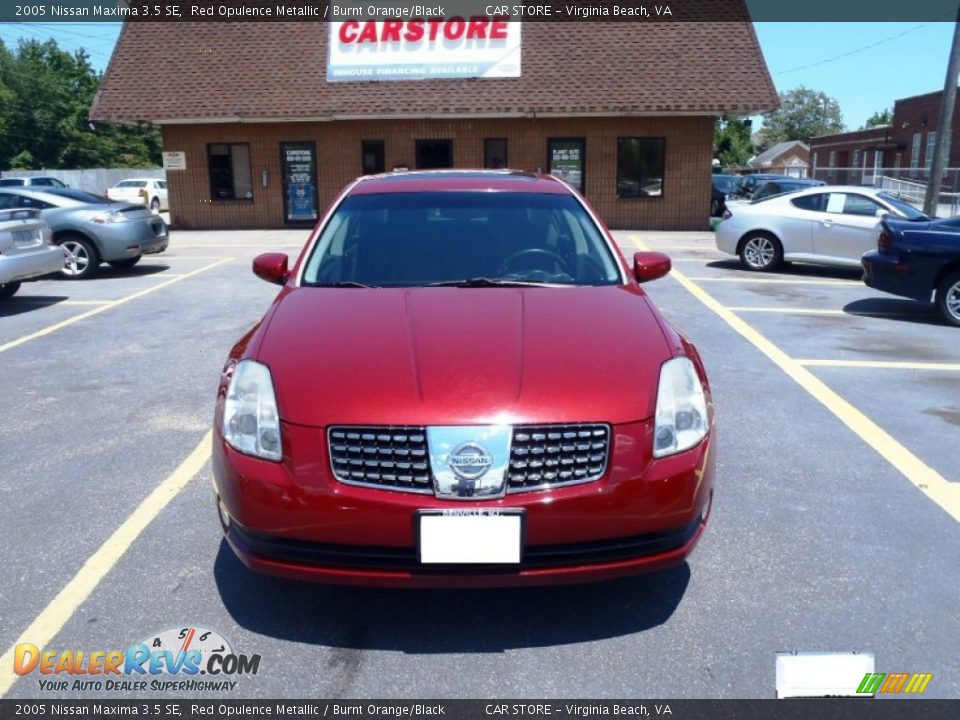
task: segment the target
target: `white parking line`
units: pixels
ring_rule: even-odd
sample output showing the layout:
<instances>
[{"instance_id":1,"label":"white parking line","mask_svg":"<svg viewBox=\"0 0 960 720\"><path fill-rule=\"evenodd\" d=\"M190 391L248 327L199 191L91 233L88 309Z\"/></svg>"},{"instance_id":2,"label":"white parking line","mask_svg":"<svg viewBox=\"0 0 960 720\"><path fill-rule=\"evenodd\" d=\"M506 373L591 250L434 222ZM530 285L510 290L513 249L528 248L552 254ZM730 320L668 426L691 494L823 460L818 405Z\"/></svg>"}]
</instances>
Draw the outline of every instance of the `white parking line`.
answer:
<instances>
[{"instance_id":1,"label":"white parking line","mask_svg":"<svg viewBox=\"0 0 960 720\"><path fill-rule=\"evenodd\" d=\"M876 361L854 360L806 359L797 359L796 362L804 366L813 367L855 368L872 369L894 369L928 371L960 372L960 363L935 363L900 361Z\"/></svg>"},{"instance_id":2,"label":"white parking line","mask_svg":"<svg viewBox=\"0 0 960 720\"><path fill-rule=\"evenodd\" d=\"M799 278L773 278L717 276L719 277L701 276L687 278L698 282L719 282L742 283L773 284L827 285L836 285L854 286L861 285L860 280L814 280Z\"/></svg>"}]
</instances>

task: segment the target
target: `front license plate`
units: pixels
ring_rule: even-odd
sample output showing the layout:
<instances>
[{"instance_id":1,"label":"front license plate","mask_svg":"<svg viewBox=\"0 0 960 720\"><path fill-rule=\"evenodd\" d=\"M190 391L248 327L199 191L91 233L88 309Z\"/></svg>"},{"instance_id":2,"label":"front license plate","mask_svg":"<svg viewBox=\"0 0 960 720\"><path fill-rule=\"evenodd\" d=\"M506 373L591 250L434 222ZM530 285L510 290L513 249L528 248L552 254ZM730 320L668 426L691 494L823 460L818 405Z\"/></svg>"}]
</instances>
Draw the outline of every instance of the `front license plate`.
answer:
<instances>
[{"instance_id":1,"label":"front license plate","mask_svg":"<svg viewBox=\"0 0 960 720\"><path fill-rule=\"evenodd\" d=\"M497 513L488 510L466 515L461 511L422 511L419 515L419 554L421 564L519 564L521 557L522 535L524 516L522 511L504 511Z\"/></svg>"}]
</instances>

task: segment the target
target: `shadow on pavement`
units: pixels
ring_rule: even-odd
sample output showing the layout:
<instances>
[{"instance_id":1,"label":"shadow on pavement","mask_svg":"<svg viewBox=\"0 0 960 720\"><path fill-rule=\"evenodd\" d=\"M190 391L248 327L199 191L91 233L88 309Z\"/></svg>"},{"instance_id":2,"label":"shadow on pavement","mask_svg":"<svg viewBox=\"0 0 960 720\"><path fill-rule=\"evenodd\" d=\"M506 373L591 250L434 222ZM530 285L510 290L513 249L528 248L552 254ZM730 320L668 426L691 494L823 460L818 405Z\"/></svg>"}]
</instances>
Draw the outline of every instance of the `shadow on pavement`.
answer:
<instances>
[{"instance_id":1,"label":"shadow on pavement","mask_svg":"<svg viewBox=\"0 0 960 720\"><path fill-rule=\"evenodd\" d=\"M238 561L224 540L215 562L214 577L225 608L239 625L253 632L285 640L339 648L392 650L410 653L501 652L509 649L562 645L628 635L661 625L674 613L689 583L690 571L687 564L658 573L594 584L538 588L465 590L393 590L337 587L284 580L253 573Z\"/></svg>"},{"instance_id":2,"label":"shadow on pavement","mask_svg":"<svg viewBox=\"0 0 960 720\"><path fill-rule=\"evenodd\" d=\"M845 313L858 316L879 318L941 326L945 325L935 307L932 303L925 303L908 299L892 298L864 298L847 304L842 308Z\"/></svg>"},{"instance_id":3,"label":"shadow on pavement","mask_svg":"<svg viewBox=\"0 0 960 720\"><path fill-rule=\"evenodd\" d=\"M14 295L13 297L0 302L0 317L4 317L13 316L51 306L70 299L66 296L30 295Z\"/></svg>"},{"instance_id":4,"label":"shadow on pavement","mask_svg":"<svg viewBox=\"0 0 960 720\"><path fill-rule=\"evenodd\" d=\"M795 278L830 279L860 281L864 271L860 268L854 268L798 263L788 263L775 272L759 272L748 270L736 259L726 259L707 263L707 267L728 270L738 270L744 275L760 278Z\"/></svg>"}]
</instances>

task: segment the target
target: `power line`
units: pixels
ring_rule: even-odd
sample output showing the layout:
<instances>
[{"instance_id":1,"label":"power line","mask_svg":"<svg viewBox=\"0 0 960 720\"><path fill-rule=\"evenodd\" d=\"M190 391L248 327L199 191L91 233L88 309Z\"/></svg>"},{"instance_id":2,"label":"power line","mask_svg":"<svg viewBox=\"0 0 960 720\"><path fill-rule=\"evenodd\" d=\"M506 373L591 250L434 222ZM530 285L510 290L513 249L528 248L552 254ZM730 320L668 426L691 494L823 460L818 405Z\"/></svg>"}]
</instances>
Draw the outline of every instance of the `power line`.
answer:
<instances>
[{"instance_id":1,"label":"power line","mask_svg":"<svg viewBox=\"0 0 960 720\"><path fill-rule=\"evenodd\" d=\"M934 24L940 20L920 24L896 34L861 47L832 57L815 62L785 70L775 72L774 75L783 75L820 66L853 56L904 36L927 26Z\"/></svg>"}]
</instances>

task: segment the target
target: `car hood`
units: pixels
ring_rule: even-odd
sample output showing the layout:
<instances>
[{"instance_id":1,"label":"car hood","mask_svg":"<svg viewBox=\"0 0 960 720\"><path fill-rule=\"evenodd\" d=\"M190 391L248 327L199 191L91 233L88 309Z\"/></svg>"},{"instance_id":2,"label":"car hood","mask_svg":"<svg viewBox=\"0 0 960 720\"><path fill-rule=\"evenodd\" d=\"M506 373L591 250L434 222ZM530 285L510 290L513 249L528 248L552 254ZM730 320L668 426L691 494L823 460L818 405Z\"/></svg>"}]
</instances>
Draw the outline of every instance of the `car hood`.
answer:
<instances>
[{"instance_id":1,"label":"car hood","mask_svg":"<svg viewBox=\"0 0 960 720\"><path fill-rule=\"evenodd\" d=\"M642 291L634 287L494 288L337 289L297 288L280 294L256 354L271 369L282 420L304 425L357 424L425 425L536 422L631 422L653 416L660 365L672 354L653 308Z\"/></svg>"}]
</instances>

